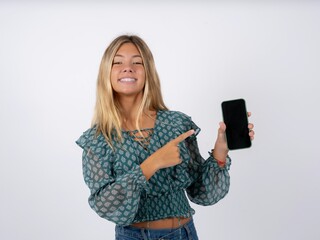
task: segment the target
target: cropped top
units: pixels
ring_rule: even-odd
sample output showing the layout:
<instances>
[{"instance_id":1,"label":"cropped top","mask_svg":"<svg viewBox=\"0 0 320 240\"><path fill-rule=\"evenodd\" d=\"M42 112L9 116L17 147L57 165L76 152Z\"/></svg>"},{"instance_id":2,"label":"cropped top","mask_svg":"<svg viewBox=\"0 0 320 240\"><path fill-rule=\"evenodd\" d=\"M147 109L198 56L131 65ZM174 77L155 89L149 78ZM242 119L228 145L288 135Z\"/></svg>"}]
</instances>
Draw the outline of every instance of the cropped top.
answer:
<instances>
[{"instance_id":1,"label":"cropped top","mask_svg":"<svg viewBox=\"0 0 320 240\"><path fill-rule=\"evenodd\" d=\"M90 195L88 201L91 208L101 217L120 225L128 225L138 222L149 221L172 217L191 217L195 212L189 204L188 198L193 202L200 205L213 205L221 199L228 193L230 184L229 169L231 161L228 156L226 166L220 167L217 162L211 155L205 161L200 154L196 137L200 130L187 114L176 111L158 111L154 127L147 148L137 142L128 131L122 131L123 139L121 143L113 141L113 150L107 143L102 133L96 137L96 128L93 127L84 132L76 142L83 150L82 163L84 180L90 190ZM170 141L190 129L194 129L196 133L179 144L181 163L173 167L158 170L147 182L139 165L153 153Z\"/></svg>"}]
</instances>

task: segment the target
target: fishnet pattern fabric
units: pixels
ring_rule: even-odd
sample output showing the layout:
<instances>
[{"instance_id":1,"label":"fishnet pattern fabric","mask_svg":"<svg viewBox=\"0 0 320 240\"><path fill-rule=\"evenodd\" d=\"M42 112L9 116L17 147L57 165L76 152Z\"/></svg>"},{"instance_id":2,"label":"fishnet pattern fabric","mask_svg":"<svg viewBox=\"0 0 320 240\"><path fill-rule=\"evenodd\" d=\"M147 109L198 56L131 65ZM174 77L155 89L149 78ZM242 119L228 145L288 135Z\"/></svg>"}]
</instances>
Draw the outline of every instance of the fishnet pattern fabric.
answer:
<instances>
[{"instance_id":1,"label":"fishnet pattern fabric","mask_svg":"<svg viewBox=\"0 0 320 240\"><path fill-rule=\"evenodd\" d=\"M123 143L113 142L114 150L109 146L101 134L97 136L95 127L91 128L84 132L76 142L83 150L82 164L84 180L90 190L89 205L98 215L119 225L128 225L135 222L148 221L171 217L189 217L195 213L189 203L188 198L194 203L202 205L211 205L216 203L228 193L230 182L228 171L231 163L229 157L225 168L219 167L216 160L209 155L208 160L203 159L199 151L196 136L200 130L190 117L181 112L171 111L158 111L156 121L146 145L142 145L133 138L130 132L123 131ZM147 182L139 165L152 154L168 142L190 129L194 129L197 133L179 144L182 163L174 167L159 170Z\"/></svg>"}]
</instances>

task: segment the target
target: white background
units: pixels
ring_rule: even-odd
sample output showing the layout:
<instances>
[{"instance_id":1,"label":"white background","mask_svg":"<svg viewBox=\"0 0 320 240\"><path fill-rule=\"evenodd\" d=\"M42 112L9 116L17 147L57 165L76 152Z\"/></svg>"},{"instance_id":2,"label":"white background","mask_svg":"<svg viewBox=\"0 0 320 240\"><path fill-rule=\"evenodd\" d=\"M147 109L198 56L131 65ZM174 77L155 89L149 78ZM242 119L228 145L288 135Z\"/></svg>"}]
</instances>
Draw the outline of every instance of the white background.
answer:
<instances>
[{"instance_id":1,"label":"white background","mask_svg":"<svg viewBox=\"0 0 320 240\"><path fill-rule=\"evenodd\" d=\"M251 121L255 124L256 138L251 149L230 152L233 162L231 170L231 186L229 194L218 204L208 207L192 205L196 209L195 222L201 240L221 240L320 239L319 219L320 215L319 158L319 109L320 21L320 3L315 1L272 1L268 3L261 1L167 1L152 4L147 1L59 1L45 2L9 1L0 3L0 102L1 106L0 137L1 160L0 165L0 239L7 240L89 240L108 240L114 237L114 224L98 217L90 208L87 202L89 192L82 178L81 150L74 142L90 125L95 99L95 86L99 63L105 49L112 39L122 33L137 34L145 40L153 52L162 84L162 89L165 100L170 109L182 111L189 115L203 129L198 139L204 158L213 145L221 116L220 101L242 97L246 99L248 111L252 111Z\"/></svg>"}]
</instances>

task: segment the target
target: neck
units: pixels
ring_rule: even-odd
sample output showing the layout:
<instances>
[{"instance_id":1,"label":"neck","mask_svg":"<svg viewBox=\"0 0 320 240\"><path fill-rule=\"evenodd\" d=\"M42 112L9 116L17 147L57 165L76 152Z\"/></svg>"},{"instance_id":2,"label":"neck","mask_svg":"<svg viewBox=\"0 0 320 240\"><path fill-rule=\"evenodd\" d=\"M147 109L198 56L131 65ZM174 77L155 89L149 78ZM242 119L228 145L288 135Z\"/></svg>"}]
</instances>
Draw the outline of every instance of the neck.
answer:
<instances>
[{"instance_id":1,"label":"neck","mask_svg":"<svg viewBox=\"0 0 320 240\"><path fill-rule=\"evenodd\" d=\"M119 102L121 107L122 127L125 129L129 130L133 130L137 129L136 126L136 120L138 112L138 110L142 100L142 96L138 96L134 97L122 97L118 99ZM154 127L155 121L156 112L151 110L147 110L141 117L141 119L139 119L139 124L141 128L150 128Z\"/></svg>"},{"instance_id":2,"label":"neck","mask_svg":"<svg viewBox=\"0 0 320 240\"><path fill-rule=\"evenodd\" d=\"M138 97L137 96L133 97L122 97L118 99L120 104L121 108L122 117L130 119L135 119L137 115L138 109L141 103L142 99L142 97Z\"/></svg>"}]
</instances>

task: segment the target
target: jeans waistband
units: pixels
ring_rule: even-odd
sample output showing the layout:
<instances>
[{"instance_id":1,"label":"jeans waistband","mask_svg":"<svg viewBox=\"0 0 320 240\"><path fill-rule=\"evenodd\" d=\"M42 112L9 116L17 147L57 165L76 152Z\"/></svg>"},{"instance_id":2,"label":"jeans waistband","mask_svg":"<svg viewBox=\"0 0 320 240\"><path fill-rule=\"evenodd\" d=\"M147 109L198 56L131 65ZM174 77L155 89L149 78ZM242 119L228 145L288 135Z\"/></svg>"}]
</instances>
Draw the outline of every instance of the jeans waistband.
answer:
<instances>
[{"instance_id":1,"label":"jeans waistband","mask_svg":"<svg viewBox=\"0 0 320 240\"><path fill-rule=\"evenodd\" d=\"M162 239L167 240L189 239L196 240L198 239L194 225L193 219L190 220L190 221L180 227L171 229L152 229L140 228L129 226L116 226L116 240L118 240L127 239L122 237L131 237L132 239L143 240L160 240Z\"/></svg>"}]
</instances>

